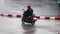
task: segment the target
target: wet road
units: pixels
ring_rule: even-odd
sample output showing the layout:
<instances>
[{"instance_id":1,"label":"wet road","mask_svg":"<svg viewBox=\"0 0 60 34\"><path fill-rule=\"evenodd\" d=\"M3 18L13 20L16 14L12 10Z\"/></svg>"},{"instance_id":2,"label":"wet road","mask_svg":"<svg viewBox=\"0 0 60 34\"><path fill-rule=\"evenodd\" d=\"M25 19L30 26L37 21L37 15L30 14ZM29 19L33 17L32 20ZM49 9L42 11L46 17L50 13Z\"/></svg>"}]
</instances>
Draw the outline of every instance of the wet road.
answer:
<instances>
[{"instance_id":1,"label":"wet road","mask_svg":"<svg viewBox=\"0 0 60 34\"><path fill-rule=\"evenodd\" d=\"M0 34L58 34L59 31L60 33L60 21L50 20L37 20L34 26L33 27L30 23L26 23L23 25L21 25L22 23L20 18L14 18L2 17L0 15Z\"/></svg>"},{"instance_id":2,"label":"wet road","mask_svg":"<svg viewBox=\"0 0 60 34\"><path fill-rule=\"evenodd\" d=\"M0 5L0 13L7 13L18 14L18 13L22 14L23 13L22 9L25 9L26 11L26 7L29 3L31 5L34 10L34 12L36 15L45 16L58 16L56 15L60 14L59 12L59 8L57 2L55 1L43 0L2 0L2 5L0 2L1 7Z\"/></svg>"}]
</instances>

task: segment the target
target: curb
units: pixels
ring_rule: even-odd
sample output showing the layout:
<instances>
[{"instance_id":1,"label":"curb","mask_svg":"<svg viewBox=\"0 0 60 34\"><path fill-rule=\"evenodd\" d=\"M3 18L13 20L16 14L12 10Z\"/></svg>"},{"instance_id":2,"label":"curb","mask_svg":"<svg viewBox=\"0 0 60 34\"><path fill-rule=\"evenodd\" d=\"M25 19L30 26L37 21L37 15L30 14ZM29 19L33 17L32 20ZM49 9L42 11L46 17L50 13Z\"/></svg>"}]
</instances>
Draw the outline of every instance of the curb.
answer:
<instances>
[{"instance_id":1,"label":"curb","mask_svg":"<svg viewBox=\"0 0 60 34\"><path fill-rule=\"evenodd\" d=\"M60 20L60 17L56 17L46 16L38 16L34 14L34 17L38 19L42 19L51 20L51 19L56 20ZM13 14L0 14L0 16L11 17L22 18L22 15L18 14L14 16Z\"/></svg>"}]
</instances>

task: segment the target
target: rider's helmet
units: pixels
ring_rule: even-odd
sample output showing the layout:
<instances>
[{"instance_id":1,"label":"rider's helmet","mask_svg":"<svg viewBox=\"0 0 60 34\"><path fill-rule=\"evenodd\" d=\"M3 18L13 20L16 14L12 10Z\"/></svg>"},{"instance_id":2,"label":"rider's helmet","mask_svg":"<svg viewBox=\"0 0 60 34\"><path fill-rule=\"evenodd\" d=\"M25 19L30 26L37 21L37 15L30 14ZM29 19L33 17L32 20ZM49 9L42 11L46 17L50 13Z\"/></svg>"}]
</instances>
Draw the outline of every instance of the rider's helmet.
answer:
<instances>
[{"instance_id":1,"label":"rider's helmet","mask_svg":"<svg viewBox=\"0 0 60 34\"><path fill-rule=\"evenodd\" d=\"M29 6L28 4L27 8L31 8L30 4Z\"/></svg>"}]
</instances>

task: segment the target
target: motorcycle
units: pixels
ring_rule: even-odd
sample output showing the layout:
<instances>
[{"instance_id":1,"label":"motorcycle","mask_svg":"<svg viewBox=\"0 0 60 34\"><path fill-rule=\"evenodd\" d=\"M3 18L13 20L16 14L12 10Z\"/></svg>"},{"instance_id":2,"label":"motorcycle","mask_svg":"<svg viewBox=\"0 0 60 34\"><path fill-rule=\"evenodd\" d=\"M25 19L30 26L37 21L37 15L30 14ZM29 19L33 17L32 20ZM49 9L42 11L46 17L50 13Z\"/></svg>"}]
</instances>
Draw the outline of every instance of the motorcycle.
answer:
<instances>
[{"instance_id":1,"label":"motorcycle","mask_svg":"<svg viewBox=\"0 0 60 34\"><path fill-rule=\"evenodd\" d=\"M25 23L32 23L30 24L34 25L36 21L37 21L35 17L30 15L31 16L25 17L27 16L23 15L22 20L22 25Z\"/></svg>"}]
</instances>

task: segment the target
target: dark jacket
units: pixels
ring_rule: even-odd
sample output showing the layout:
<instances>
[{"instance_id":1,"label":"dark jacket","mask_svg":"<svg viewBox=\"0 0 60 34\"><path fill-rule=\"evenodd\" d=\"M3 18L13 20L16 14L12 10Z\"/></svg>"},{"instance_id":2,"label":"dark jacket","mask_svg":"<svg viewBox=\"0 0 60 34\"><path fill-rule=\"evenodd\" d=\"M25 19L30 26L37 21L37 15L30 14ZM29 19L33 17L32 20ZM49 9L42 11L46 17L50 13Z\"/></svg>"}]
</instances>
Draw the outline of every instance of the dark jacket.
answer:
<instances>
[{"instance_id":1,"label":"dark jacket","mask_svg":"<svg viewBox=\"0 0 60 34\"><path fill-rule=\"evenodd\" d=\"M32 16L33 16L33 10L34 9L31 8L27 9L26 12L25 10L23 14L25 17Z\"/></svg>"},{"instance_id":2,"label":"dark jacket","mask_svg":"<svg viewBox=\"0 0 60 34\"><path fill-rule=\"evenodd\" d=\"M30 14L32 17L33 13L33 9L32 8L29 8L29 10L28 8L26 12L28 17Z\"/></svg>"}]
</instances>

